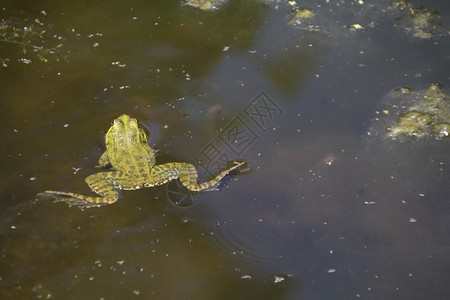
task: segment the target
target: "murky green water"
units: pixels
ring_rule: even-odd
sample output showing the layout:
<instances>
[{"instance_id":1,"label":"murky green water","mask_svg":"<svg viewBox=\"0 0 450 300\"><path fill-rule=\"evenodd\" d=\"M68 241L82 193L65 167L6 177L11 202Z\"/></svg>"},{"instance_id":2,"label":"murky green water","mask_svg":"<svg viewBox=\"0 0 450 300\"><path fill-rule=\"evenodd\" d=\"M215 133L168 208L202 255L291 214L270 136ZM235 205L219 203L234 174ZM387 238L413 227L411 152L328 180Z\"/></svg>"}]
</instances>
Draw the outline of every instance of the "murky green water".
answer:
<instances>
[{"instance_id":1,"label":"murky green water","mask_svg":"<svg viewBox=\"0 0 450 300\"><path fill-rule=\"evenodd\" d=\"M392 7L385 1L308 1L296 4L285 1L226 1L208 12L176 1L6 1L0 5L0 59L7 67L0 67L0 299L331 299L445 299L450 295L449 188L450 143L448 138L416 137L389 138L384 128L395 122L393 91L404 86L419 91L434 83L442 84L444 94L449 96L449 10L446 1L409 2L399 1ZM103 137L112 120L124 112L138 118L150 133L150 146L158 150L157 162L182 161L196 163L203 180L225 166L224 161L240 158L248 162L249 171L226 179L220 191L201 194L196 205L186 209L173 204L167 194L174 186L124 192L117 204L82 211L35 195L47 189L89 193L83 178L99 170L94 167L104 148ZM422 99L404 98L397 109L415 104Z\"/></svg>"}]
</instances>

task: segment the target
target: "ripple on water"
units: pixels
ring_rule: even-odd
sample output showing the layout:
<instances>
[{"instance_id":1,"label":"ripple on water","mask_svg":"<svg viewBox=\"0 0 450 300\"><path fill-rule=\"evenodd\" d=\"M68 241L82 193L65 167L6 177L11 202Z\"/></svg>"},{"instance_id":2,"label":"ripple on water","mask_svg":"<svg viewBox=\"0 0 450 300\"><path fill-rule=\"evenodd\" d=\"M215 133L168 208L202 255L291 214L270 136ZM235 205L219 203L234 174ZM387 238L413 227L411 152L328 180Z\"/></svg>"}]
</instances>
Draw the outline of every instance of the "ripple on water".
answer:
<instances>
[{"instance_id":1,"label":"ripple on water","mask_svg":"<svg viewBox=\"0 0 450 300\"><path fill-rule=\"evenodd\" d=\"M231 222L224 222L220 223L217 221L209 226L212 238L212 242L220 249L222 253L228 256L232 261L236 263L236 268L242 271L241 268L258 274L290 274L294 267L289 255L285 254L282 248L284 243L274 234L273 230L264 231L265 226L260 227L249 224L234 224Z\"/></svg>"}]
</instances>

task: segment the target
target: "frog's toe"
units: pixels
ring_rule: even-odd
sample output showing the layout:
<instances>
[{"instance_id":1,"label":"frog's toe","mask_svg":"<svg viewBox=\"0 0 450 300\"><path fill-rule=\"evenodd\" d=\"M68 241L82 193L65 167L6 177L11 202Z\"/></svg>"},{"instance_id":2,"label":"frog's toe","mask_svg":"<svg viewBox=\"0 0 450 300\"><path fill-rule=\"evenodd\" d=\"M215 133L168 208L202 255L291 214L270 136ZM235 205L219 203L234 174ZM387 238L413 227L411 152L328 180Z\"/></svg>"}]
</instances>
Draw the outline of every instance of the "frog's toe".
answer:
<instances>
[{"instance_id":1,"label":"frog's toe","mask_svg":"<svg viewBox=\"0 0 450 300\"><path fill-rule=\"evenodd\" d=\"M75 206L81 209L87 208L98 207L99 207L108 203L99 203L88 201L84 196L76 194L56 191L47 191L40 193L37 195L53 198L54 202L54 203L61 202L67 203L69 207Z\"/></svg>"},{"instance_id":2,"label":"frog's toe","mask_svg":"<svg viewBox=\"0 0 450 300\"><path fill-rule=\"evenodd\" d=\"M230 163L229 162L229 167L227 171L230 172L240 169L242 166L246 167L249 165L245 162L243 161L239 161L235 160Z\"/></svg>"},{"instance_id":3,"label":"frog's toe","mask_svg":"<svg viewBox=\"0 0 450 300\"><path fill-rule=\"evenodd\" d=\"M70 197L55 197L54 202L53 200L54 203L61 202L65 202L70 207L74 206L79 208L82 210L86 208L100 207L104 205L106 205L106 203L93 203L82 199Z\"/></svg>"},{"instance_id":4,"label":"frog's toe","mask_svg":"<svg viewBox=\"0 0 450 300\"><path fill-rule=\"evenodd\" d=\"M203 191L218 191L220 190L219 185L220 187L220 183L216 184L218 185L212 186L208 188L203 189Z\"/></svg>"},{"instance_id":5,"label":"frog's toe","mask_svg":"<svg viewBox=\"0 0 450 300\"><path fill-rule=\"evenodd\" d=\"M70 206L68 207L75 206L81 206L85 204L87 202L84 200L72 197L57 196L53 196L54 200L53 203L64 202L68 204Z\"/></svg>"}]
</instances>

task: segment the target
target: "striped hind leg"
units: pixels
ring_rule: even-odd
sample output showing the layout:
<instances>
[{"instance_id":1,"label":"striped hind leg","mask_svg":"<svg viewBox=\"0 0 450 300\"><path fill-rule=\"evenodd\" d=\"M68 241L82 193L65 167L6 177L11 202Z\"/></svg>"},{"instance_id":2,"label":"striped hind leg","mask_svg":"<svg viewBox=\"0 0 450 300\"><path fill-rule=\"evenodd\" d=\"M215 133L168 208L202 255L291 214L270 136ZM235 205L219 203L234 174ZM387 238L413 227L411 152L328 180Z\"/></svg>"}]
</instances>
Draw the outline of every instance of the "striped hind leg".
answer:
<instances>
[{"instance_id":1,"label":"striped hind leg","mask_svg":"<svg viewBox=\"0 0 450 300\"><path fill-rule=\"evenodd\" d=\"M179 170L179 179L182 184L188 189L192 191L207 191L216 190L221 180L228 174L239 167L245 163L241 162L236 164L232 167L228 169L223 171L219 174L213 179L207 182L202 183L198 184L198 174L195 168L192 164L186 163L180 163Z\"/></svg>"}]
</instances>

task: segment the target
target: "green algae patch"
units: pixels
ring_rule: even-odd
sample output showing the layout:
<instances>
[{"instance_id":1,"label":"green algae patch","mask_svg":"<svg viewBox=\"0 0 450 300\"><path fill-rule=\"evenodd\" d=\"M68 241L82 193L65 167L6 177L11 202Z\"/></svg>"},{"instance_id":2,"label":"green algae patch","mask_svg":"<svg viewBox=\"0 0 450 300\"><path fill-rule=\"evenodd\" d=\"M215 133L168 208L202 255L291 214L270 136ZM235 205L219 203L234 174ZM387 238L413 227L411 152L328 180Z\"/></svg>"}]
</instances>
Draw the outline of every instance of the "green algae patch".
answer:
<instances>
[{"instance_id":1,"label":"green algae patch","mask_svg":"<svg viewBox=\"0 0 450 300\"><path fill-rule=\"evenodd\" d=\"M221 6L228 1L224 0L188 0L186 1L185 2L185 6L186 5L198 8L199 9L207 11L211 11L216 9Z\"/></svg>"},{"instance_id":2,"label":"green algae patch","mask_svg":"<svg viewBox=\"0 0 450 300\"><path fill-rule=\"evenodd\" d=\"M407 32L411 34L415 37L423 39L430 39L434 37L437 33L442 33L442 24L438 22L440 15L438 11L427 9L422 6L417 7L413 5L410 1L406 0L398 0L394 1L391 1L389 8L397 12L396 20L404 22L404 25Z\"/></svg>"},{"instance_id":3,"label":"green algae patch","mask_svg":"<svg viewBox=\"0 0 450 300\"><path fill-rule=\"evenodd\" d=\"M411 112L402 113L396 122L393 126L387 128L388 132L391 137L397 137L401 135L409 136L422 137L426 136L428 133L428 126L435 120L435 116L425 113L414 111L409 111Z\"/></svg>"},{"instance_id":4,"label":"green algae patch","mask_svg":"<svg viewBox=\"0 0 450 300\"><path fill-rule=\"evenodd\" d=\"M433 84L428 86L422 91L417 91L417 95L419 100L415 104L410 107L411 110L415 110L431 114L437 117L437 119L446 122L450 122L450 96L444 90L443 85L437 84Z\"/></svg>"},{"instance_id":5,"label":"green algae patch","mask_svg":"<svg viewBox=\"0 0 450 300\"><path fill-rule=\"evenodd\" d=\"M313 9L307 8L295 8L291 13L289 17L289 24L302 24L303 21L309 19L313 18L315 14L315 12Z\"/></svg>"},{"instance_id":6,"label":"green algae patch","mask_svg":"<svg viewBox=\"0 0 450 300\"><path fill-rule=\"evenodd\" d=\"M347 26L345 27L351 31L355 31L364 29L364 27L359 24L348 24L350 25L345 25Z\"/></svg>"},{"instance_id":7,"label":"green algae patch","mask_svg":"<svg viewBox=\"0 0 450 300\"><path fill-rule=\"evenodd\" d=\"M431 133L438 139L439 139L450 136L449 135L450 129L450 123L440 122L441 123L434 124L431 128Z\"/></svg>"},{"instance_id":8,"label":"green algae patch","mask_svg":"<svg viewBox=\"0 0 450 300\"><path fill-rule=\"evenodd\" d=\"M395 120L391 120L392 125L387 126L386 129L389 137L395 139L403 136L421 138L431 136L437 139L441 139L449 136L450 126L450 97L448 93L444 91L444 86L437 84L432 84L421 90L416 90L405 87L397 89L387 97L388 102L390 99L390 109L384 109L383 112L385 119L395 115Z\"/></svg>"}]
</instances>

